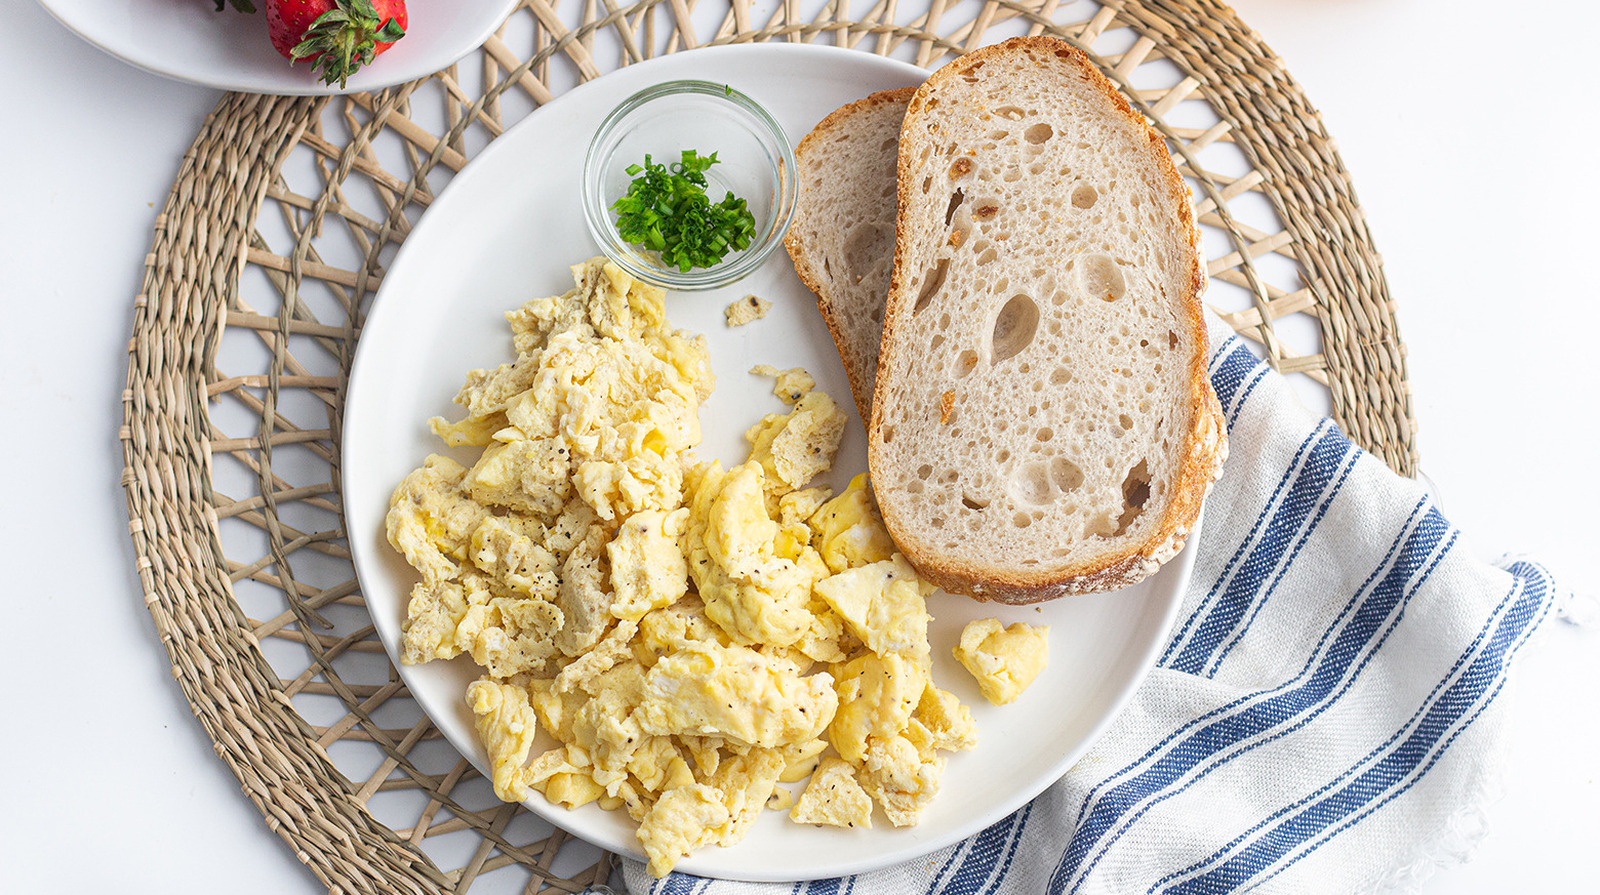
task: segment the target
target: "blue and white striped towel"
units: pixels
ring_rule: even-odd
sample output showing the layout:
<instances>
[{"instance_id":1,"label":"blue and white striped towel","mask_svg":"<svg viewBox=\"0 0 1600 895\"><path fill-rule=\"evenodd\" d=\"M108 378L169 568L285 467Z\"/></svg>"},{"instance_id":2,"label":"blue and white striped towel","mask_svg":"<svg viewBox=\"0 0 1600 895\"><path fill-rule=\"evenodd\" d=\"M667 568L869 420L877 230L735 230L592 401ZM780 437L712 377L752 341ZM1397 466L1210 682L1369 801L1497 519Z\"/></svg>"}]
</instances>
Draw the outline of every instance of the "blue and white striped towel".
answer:
<instances>
[{"instance_id":1,"label":"blue and white striped towel","mask_svg":"<svg viewBox=\"0 0 1600 895\"><path fill-rule=\"evenodd\" d=\"M1168 647L1122 716L1067 776L1018 812L963 843L902 866L849 878L780 885L705 880L681 874L651 881L636 862L625 866L626 884L638 895L898 895L905 893L1122 895L1126 893L1345 893L1388 888L1428 862L1452 827L1479 807L1499 759L1505 725L1500 693L1513 658L1548 615L1556 594L1545 570L1525 561L1496 568L1470 556L1425 489L1356 447L1330 422L1305 414L1281 379L1231 335L1214 348L1210 374L1228 419L1231 449L1224 475L1209 498L1195 572Z\"/></svg>"}]
</instances>

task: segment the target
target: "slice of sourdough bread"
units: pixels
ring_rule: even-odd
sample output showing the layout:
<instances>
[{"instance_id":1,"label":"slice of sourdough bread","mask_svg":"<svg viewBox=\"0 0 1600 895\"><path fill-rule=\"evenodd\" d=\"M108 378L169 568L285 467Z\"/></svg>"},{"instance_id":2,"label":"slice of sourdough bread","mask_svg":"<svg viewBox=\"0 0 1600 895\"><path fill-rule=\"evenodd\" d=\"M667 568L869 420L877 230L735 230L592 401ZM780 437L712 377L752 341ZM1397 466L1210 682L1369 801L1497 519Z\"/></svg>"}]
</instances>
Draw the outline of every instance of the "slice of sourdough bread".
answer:
<instances>
[{"instance_id":1,"label":"slice of sourdough bread","mask_svg":"<svg viewBox=\"0 0 1600 895\"><path fill-rule=\"evenodd\" d=\"M1179 552L1227 453L1222 415L1206 375L1207 342L1199 298L1205 283L1192 205L1162 140L1081 52L1052 38L1031 36L980 49L939 69L910 100L899 139L897 233L869 431L870 472L882 514L896 543L926 577L952 591L1013 604L1131 585Z\"/></svg>"},{"instance_id":2,"label":"slice of sourdough bread","mask_svg":"<svg viewBox=\"0 0 1600 895\"><path fill-rule=\"evenodd\" d=\"M796 147L799 192L795 214L784 241L799 276L817 296L817 304L837 346L862 420L869 419L877 365L884 307L893 261L896 202L897 143L904 111L916 88L905 88L875 93L838 109L821 121Z\"/></svg>"}]
</instances>

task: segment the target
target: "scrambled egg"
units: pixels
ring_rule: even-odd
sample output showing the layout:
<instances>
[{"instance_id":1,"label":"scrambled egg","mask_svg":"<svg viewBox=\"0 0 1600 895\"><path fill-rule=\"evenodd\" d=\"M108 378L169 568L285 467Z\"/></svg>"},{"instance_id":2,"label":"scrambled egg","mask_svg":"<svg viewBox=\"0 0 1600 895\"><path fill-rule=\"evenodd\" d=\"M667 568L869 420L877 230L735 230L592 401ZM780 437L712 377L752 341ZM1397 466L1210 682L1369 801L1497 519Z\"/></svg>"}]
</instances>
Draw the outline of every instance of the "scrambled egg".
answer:
<instances>
[{"instance_id":1,"label":"scrambled egg","mask_svg":"<svg viewBox=\"0 0 1600 895\"><path fill-rule=\"evenodd\" d=\"M471 467L435 454L396 487L386 522L390 542L419 573L403 628L402 661L411 664L469 654L485 671L466 693L498 797L625 810L633 818L652 873L661 876L698 847L736 844L763 810L788 810L796 822L870 827L875 806L895 825L914 823L937 791L947 751L975 748L978 736L970 711L932 681L926 598L932 589L893 548L862 475L837 496L807 483L832 465L847 418L805 371L761 367L790 411L766 416L748 431L749 459L731 468L696 461L689 452L700 440L698 408L714 387L703 339L669 329L662 294L599 258L573 267L574 288L507 313L517 358L492 370L473 371L457 397L466 417L430 423L445 445L482 449ZM1023 677L1027 654L1004 633L972 644L1015 682ZM798 799L784 786L811 778Z\"/></svg>"},{"instance_id":2,"label":"scrambled egg","mask_svg":"<svg viewBox=\"0 0 1600 895\"><path fill-rule=\"evenodd\" d=\"M1020 621L1004 628L996 618L985 618L969 622L964 628L958 644L954 649L955 658L977 679L982 696L995 705L1007 704L1017 699L1048 664L1048 626L1030 626Z\"/></svg>"},{"instance_id":3,"label":"scrambled egg","mask_svg":"<svg viewBox=\"0 0 1600 895\"><path fill-rule=\"evenodd\" d=\"M741 326L765 317L772 306L771 302L756 295L750 294L728 305L724 310L724 314L727 325L731 327Z\"/></svg>"}]
</instances>

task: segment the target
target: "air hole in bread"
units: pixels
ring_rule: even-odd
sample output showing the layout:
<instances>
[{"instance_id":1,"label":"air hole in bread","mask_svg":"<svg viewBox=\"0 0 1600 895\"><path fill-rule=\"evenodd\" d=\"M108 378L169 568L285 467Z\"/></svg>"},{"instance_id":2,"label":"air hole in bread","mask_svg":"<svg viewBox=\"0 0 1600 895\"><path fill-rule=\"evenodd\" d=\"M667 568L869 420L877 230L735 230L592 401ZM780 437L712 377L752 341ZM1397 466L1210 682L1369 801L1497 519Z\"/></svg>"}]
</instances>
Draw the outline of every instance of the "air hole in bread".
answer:
<instances>
[{"instance_id":1,"label":"air hole in bread","mask_svg":"<svg viewBox=\"0 0 1600 895\"><path fill-rule=\"evenodd\" d=\"M1119 266L1111 257L1103 254L1090 254L1082 257L1076 268L1079 289L1087 298L1098 298L1109 302L1119 300L1126 292L1126 282Z\"/></svg>"},{"instance_id":2,"label":"air hole in bread","mask_svg":"<svg viewBox=\"0 0 1600 895\"><path fill-rule=\"evenodd\" d=\"M893 425L881 427L881 439L882 443L887 444L891 442L893 438L895 430Z\"/></svg>"},{"instance_id":3,"label":"air hole in bread","mask_svg":"<svg viewBox=\"0 0 1600 895\"><path fill-rule=\"evenodd\" d=\"M996 462L1002 464L1008 461L1011 456L1011 452L1007 449L1001 449L995 456Z\"/></svg>"},{"instance_id":4,"label":"air hole in bread","mask_svg":"<svg viewBox=\"0 0 1600 895\"><path fill-rule=\"evenodd\" d=\"M1041 442L1048 442L1054 437L1054 433L1052 429L1048 427L1042 427L1035 432L1036 439Z\"/></svg>"},{"instance_id":5,"label":"air hole in bread","mask_svg":"<svg viewBox=\"0 0 1600 895\"><path fill-rule=\"evenodd\" d=\"M1028 166L1029 173L1035 176L1039 176L1043 174L1045 169L1043 164L1039 162L1034 162Z\"/></svg>"},{"instance_id":6,"label":"air hole in bread","mask_svg":"<svg viewBox=\"0 0 1600 895\"><path fill-rule=\"evenodd\" d=\"M922 464L917 471L918 479L925 480L932 474L932 467L928 464Z\"/></svg>"},{"instance_id":7,"label":"air hole in bread","mask_svg":"<svg viewBox=\"0 0 1600 895\"><path fill-rule=\"evenodd\" d=\"M1123 481L1122 488L1124 503L1124 509L1117 521L1117 526L1114 535L1121 535L1141 515L1150 495L1150 478L1147 461L1142 459L1128 474Z\"/></svg>"},{"instance_id":8,"label":"air hole in bread","mask_svg":"<svg viewBox=\"0 0 1600 895\"><path fill-rule=\"evenodd\" d=\"M924 277L923 283L913 307L913 315L919 313L924 310L945 282L950 259L941 258Z\"/></svg>"},{"instance_id":9,"label":"air hole in bread","mask_svg":"<svg viewBox=\"0 0 1600 895\"><path fill-rule=\"evenodd\" d=\"M1168 342L1169 350L1176 349L1179 343L1178 337L1176 333L1169 330L1168 333Z\"/></svg>"},{"instance_id":10,"label":"air hole in bread","mask_svg":"<svg viewBox=\"0 0 1600 895\"><path fill-rule=\"evenodd\" d=\"M1031 516L1025 513L1018 512L1013 517L1013 526L1019 528L1027 528L1032 524L1033 520Z\"/></svg>"},{"instance_id":11,"label":"air hole in bread","mask_svg":"<svg viewBox=\"0 0 1600 895\"><path fill-rule=\"evenodd\" d=\"M1081 469L1068 458L1058 456L1050 459L1048 470L1050 483L1054 485L1056 489L1064 493L1070 492L1080 487L1084 480L1084 475Z\"/></svg>"},{"instance_id":12,"label":"air hole in bread","mask_svg":"<svg viewBox=\"0 0 1600 895\"><path fill-rule=\"evenodd\" d=\"M1092 207L1098 199L1098 192L1092 184L1083 183L1076 186L1071 193L1071 202L1074 207L1084 209Z\"/></svg>"},{"instance_id":13,"label":"air hole in bread","mask_svg":"<svg viewBox=\"0 0 1600 895\"><path fill-rule=\"evenodd\" d=\"M964 191L959 188L952 193L950 201L945 214L944 224L947 228L951 223L957 210L961 205L964 200Z\"/></svg>"},{"instance_id":14,"label":"air hole in bread","mask_svg":"<svg viewBox=\"0 0 1600 895\"><path fill-rule=\"evenodd\" d=\"M1041 505L1050 501L1052 495L1050 469L1044 461L1035 461L1022 466L1011 475L1009 490L1014 499L1020 504Z\"/></svg>"},{"instance_id":15,"label":"air hole in bread","mask_svg":"<svg viewBox=\"0 0 1600 895\"><path fill-rule=\"evenodd\" d=\"M1057 367L1052 372L1049 378L1049 382L1053 385L1064 385L1071 382L1073 378L1071 371L1065 367Z\"/></svg>"},{"instance_id":16,"label":"air hole in bread","mask_svg":"<svg viewBox=\"0 0 1600 895\"><path fill-rule=\"evenodd\" d=\"M1119 417L1119 423L1124 430L1131 430L1133 427L1133 422L1130 416L1126 414L1121 414Z\"/></svg>"},{"instance_id":17,"label":"air hole in bread","mask_svg":"<svg viewBox=\"0 0 1600 895\"><path fill-rule=\"evenodd\" d=\"M946 521L944 517L938 516L934 516L929 520L929 524L936 529L943 529Z\"/></svg>"},{"instance_id":18,"label":"air hole in bread","mask_svg":"<svg viewBox=\"0 0 1600 895\"><path fill-rule=\"evenodd\" d=\"M1002 179L1007 183L1012 183L1022 179L1023 173L1019 168L1008 168L1005 172Z\"/></svg>"},{"instance_id":19,"label":"air hole in bread","mask_svg":"<svg viewBox=\"0 0 1600 895\"><path fill-rule=\"evenodd\" d=\"M1034 339L1040 319L1039 308L1031 297L1019 293L1011 297L996 316L991 335L990 364L998 364L1016 355L1029 345Z\"/></svg>"},{"instance_id":20,"label":"air hole in bread","mask_svg":"<svg viewBox=\"0 0 1600 895\"><path fill-rule=\"evenodd\" d=\"M962 506L971 510L980 510L984 509L989 505L990 501L985 499L980 499L974 498L969 495L964 494L961 501Z\"/></svg>"},{"instance_id":21,"label":"air hole in bread","mask_svg":"<svg viewBox=\"0 0 1600 895\"><path fill-rule=\"evenodd\" d=\"M973 167L973 160L969 157L963 156L955 160L950 167L949 172L949 176L952 181L964 177L970 173Z\"/></svg>"},{"instance_id":22,"label":"air hole in bread","mask_svg":"<svg viewBox=\"0 0 1600 895\"><path fill-rule=\"evenodd\" d=\"M935 350L936 350L942 346L946 340L945 335L936 333L933 337L930 343L930 347Z\"/></svg>"},{"instance_id":23,"label":"air hole in bread","mask_svg":"<svg viewBox=\"0 0 1600 895\"><path fill-rule=\"evenodd\" d=\"M1018 121L1022 119L1024 115L1024 111L1019 107L1012 105L1006 105L998 108L994 110L994 114L1012 121Z\"/></svg>"},{"instance_id":24,"label":"air hole in bread","mask_svg":"<svg viewBox=\"0 0 1600 895\"><path fill-rule=\"evenodd\" d=\"M985 266L992 263L998 259L998 254L992 246L984 243L985 247L979 254L975 262L977 266Z\"/></svg>"},{"instance_id":25,"label":"air hole in bread","mask_svg":"<svg viewBox=\"0 0 1600 895\"><path fill-rule=\"evenodd\" d=\"M932 177L929 176L924 178L921 188L921 192L925 195L930 192L932 183Z\"/></svg>"},{"instance_id":26,"label":"air hole in bread","mask_svg":"<svg viewBox=\"0 0 1600 895\"><path fill-rule=\"evenodd\" d=\"M905 489L908 493L915 494L921 494L924 490L924 485L922 481L913 480L906 485Z\"/></svg>"},{"instance_id":27,"label":"air hole in bread","mask_svg":"<svg viewBox=\"0 0 1600 895\"><path fill-rule=\"evenodd\" d=\"M1024 132L1024 138L1028 143L1038 145L1049 141L1053 136L1053 130L1048 123L1041 122L1030 126Z\"/></svg>"},{"instance_id":28,"label":"air hole in bread","mask_svg":"<svg viewBox=\"0 0 1600 895\"><path fill-rule=\"evenodd\" d=\"M963 377L970 373L976 366L978 362L978 357L975 351L968 349L962 351L957 357L955 373L957 377Z\"/></svg>"},{"instance_id":29,"label":"air hole in bread","mask_svg":"<svg viewBox=\"0 0 1600 895\"><path fill-rule=\"evenodd\" d=\"M844 246L842 256L855 284L859 284L893 248L893 234L885 228L871 222L863 222L854 227L849 233Z\"/></svg>"}]
</instances>

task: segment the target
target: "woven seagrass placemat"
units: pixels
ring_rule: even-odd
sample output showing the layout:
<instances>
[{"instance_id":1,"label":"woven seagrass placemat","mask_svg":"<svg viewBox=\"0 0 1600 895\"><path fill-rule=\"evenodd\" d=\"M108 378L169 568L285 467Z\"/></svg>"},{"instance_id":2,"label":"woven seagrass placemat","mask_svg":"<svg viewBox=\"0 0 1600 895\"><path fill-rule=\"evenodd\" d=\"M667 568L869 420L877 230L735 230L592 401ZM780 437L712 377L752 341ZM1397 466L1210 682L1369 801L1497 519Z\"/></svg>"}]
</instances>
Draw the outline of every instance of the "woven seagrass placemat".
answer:
<instances>
[{"instance_id":1,"label":"woven seagrass placemat","mask_svg":"<svg viewBox=\"0 0 1600 895\"><path fill-rule=\"evenodd\" d=\"M1228 8L1213 0L932 0L931 4L890 0L645 0L641 2L528 0L482 48L438 75L379 93L326 99L231 94L222 100L195 139L158 221L136 310L125 396L125 488L145 598L190 705L268 824L330 889L366 892L578 891L607 874L608 856L493 796L488 784L436 733L391 669L366 613L349 558L340 502L340 422L346 377L364 316L398 244L452 175L507 127L563 91L630 62L709 44L786 40L836 44L934 67L967 50L1022 33L1051 33L1085 48L1166 137L1196 196L1209 259L1209 301L1277 367L1328 387L1334 415L1355 440L1406 475L1414 471L1413 421L1400 341L1378 258L1331 137L1280 61Z\"/></svg>"}]
</instances>

